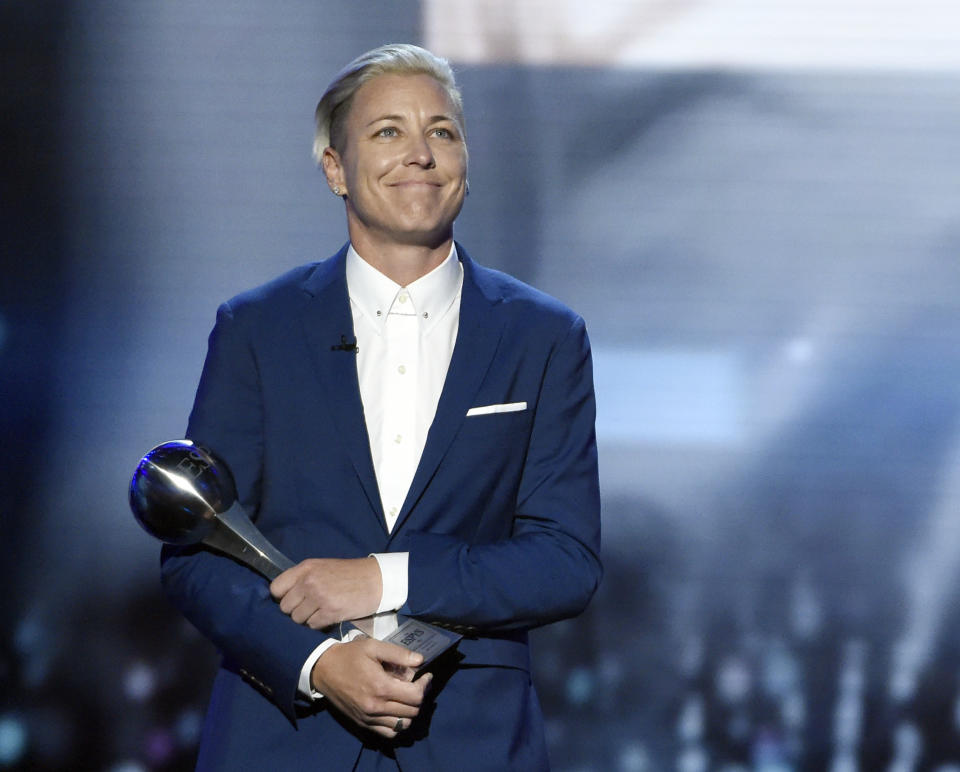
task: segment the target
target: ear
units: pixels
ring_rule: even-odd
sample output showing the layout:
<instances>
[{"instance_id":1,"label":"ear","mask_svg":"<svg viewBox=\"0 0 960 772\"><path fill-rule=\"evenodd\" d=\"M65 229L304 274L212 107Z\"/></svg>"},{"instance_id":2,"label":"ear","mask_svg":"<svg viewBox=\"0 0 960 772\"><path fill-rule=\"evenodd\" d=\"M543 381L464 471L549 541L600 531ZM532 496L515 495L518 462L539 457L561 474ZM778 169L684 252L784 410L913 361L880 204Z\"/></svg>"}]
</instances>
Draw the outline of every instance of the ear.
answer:
<instances>
[{"instance_id":1,"label":"ear","mask_svg":"<svg viewBox=\"0 0 960 772\"><path fill-rule=\"evenodd\" d=\"M321 159L321 164L329 186L332 191L336 192L335 189L339 188L339 195L343 196L347 195L345 176L340 156L336 150L328 146L323 152Z\"/></svg>"}]
</instances>

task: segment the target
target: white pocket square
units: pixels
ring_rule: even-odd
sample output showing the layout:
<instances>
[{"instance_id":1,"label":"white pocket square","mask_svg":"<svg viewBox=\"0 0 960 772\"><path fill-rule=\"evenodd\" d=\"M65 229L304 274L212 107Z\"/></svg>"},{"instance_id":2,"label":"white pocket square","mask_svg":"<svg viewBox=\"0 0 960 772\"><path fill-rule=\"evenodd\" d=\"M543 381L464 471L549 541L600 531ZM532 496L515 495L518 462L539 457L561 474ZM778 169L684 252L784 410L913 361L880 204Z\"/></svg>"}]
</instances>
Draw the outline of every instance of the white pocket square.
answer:
<instances>
[{"instance_id":1,"label":"white pocket square","mask_svg":"<svg viewBox=\"0 0 960 772\"><path fill-rule=\"evenodd\" d=\"M467 417L481 415L521 411L527 409L527 404L524 400L523 402L505 403L474 407L469 409L466 414Z\"/></svg>"}]
</instances>

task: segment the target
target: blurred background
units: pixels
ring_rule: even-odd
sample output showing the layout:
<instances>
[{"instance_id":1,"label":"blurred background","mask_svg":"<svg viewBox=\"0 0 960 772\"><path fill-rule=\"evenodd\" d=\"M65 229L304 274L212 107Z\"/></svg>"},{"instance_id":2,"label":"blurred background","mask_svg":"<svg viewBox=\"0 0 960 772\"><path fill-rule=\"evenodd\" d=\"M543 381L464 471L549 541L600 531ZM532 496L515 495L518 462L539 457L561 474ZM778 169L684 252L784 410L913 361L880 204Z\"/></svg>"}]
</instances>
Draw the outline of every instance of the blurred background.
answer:
<instances>
[{"instance_id":1,"label":"blurred background","mask_svg":"<svg viewBox=\"0 0 960 772\"><path fill-rule=\"evenodd\" d=\"M158 588L158 545L139 529L126 506L126 485L140 456L160 441L182 436L218 303L295 265L327 257L346 239L343 212L310 159L313 107L331 76L358 53L386 42L417 41L452 59L465 93L472 189L456 232L473 257L551 292L586 317L595 352L606 580L585 617L535 633L536 680L545 707L553 766L562 772L960 770L960 11L944 0L596 0L396 1L0 1L0 428L0 500L4 547L0 570L0 770L191 770L217 653L165 603Z\"/></svg>"}]
</instances>

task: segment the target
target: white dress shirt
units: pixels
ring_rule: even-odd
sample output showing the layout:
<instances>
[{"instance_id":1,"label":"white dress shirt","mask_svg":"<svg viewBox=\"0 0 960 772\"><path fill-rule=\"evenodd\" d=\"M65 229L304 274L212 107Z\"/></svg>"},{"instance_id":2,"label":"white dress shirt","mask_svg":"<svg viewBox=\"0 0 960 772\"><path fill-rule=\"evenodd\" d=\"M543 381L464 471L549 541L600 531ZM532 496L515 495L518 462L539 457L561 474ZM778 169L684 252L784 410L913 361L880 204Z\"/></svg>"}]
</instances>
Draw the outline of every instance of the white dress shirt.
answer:
<instances>
[{"instance_id":1,"label":"white dress shirt","mask_svg":"<svg viewBox=\"0 0 960 772\"><path fill-rule=\"evenodd\" d=\"M403 288L360 257L351 244L346 257L346 278L358 351L357 356L358 379L368 437L387 530L392 532L417 468L446 377L458 331L463 272L455 247L440 266ZM374 554L380 566L383 592L377 614L390 615L381 621L390 624L393 613L407 601L407 553ZM305 696L320 697L310 686L310 673L318 657L337 640L326 640L310 655L301 672L298 689Z\"/></svg>"}]
</instances>

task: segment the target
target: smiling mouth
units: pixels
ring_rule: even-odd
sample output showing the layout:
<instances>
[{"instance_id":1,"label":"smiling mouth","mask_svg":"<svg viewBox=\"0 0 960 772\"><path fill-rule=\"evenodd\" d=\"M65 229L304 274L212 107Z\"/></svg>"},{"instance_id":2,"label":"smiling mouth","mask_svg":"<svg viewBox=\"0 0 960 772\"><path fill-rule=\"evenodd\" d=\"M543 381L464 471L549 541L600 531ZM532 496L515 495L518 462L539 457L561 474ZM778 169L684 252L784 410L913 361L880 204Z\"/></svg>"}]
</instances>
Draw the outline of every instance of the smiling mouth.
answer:
<instances>
[{"instance_id":1,"label":"smiling mouth","mask_svg":"<svg viewBox=\"0 0 960 772\"><path fill-rule=\"evenodd\" d=\"M423 180L408 180L406 181L396 182L391 184L390 186L403 188L408 187L433 187L438 188L443 186L440 183Z\"/></svg>"}]
</instances>

